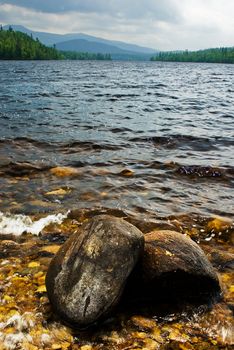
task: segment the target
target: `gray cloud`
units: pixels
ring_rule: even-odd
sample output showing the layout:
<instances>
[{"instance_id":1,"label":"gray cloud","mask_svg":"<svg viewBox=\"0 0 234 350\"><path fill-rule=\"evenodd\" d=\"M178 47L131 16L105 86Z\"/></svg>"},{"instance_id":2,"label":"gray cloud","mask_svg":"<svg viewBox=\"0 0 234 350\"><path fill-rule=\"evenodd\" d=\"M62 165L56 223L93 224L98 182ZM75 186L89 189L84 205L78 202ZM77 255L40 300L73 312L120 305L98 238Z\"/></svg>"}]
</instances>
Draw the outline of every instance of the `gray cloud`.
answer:
<instances>
[{"instance_id":1,"label":"gray cloud","mask_svg":"<svg viewBox=\"0 0 234 350\"><path fill-rule=\"evenodd\" d=\"M66 0L51 0L47 1L29 0L24 0L20 1L16 0L6 0L0 2L3 4L8 4L31 9L47 13L60 13L69 12L92 13L107 14L114 17L127 18L145 18L145 17L163 21L173 22L179 18L179 13L173 0L132 0Z\"/></svg>"},{"instance_id":2,"label":"gray cloud","mask_svg":"<svg viewBox=\"0 0 234 350\"><path fill-rule=\"evenodd\" d=\"M195 49L224 46L233 46L234 20L233 21L234 2L229 0L144 0L81 0L49 0L45 1L25 0L0 0L0 24L20 24L37 31L44 31L57 33L80 32L113 40L120 40L162 50Z\"/></svg>"}]
</instances>

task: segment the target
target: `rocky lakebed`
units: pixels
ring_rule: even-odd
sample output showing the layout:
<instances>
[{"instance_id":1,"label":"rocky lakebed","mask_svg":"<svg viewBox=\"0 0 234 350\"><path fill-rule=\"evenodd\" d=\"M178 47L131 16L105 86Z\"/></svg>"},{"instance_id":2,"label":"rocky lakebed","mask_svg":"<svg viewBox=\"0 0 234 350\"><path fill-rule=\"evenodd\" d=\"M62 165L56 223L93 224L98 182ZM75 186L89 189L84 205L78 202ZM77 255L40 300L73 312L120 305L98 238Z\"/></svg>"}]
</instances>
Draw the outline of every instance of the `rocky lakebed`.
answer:
<instances>
[{"instance_id":1,"label":"rocky lakebed","mask_svg":"<svg viewBox=\"0 0 234 350\"><path fill-rule=\"evenodd\" d=\"M1 294L0 317L0 350L17 349L33 350L40 349L77 349L86 350L111 349L116 350L125 349L200 350L232 349L234 342L234 322L233 313L234 281L233 222L226 218L216 217L200 220L196 217L183 215L163 220L143 221L116 209L83 210L79 208L59 217L41 230L38 235L25 232L20 235L0 234L0 290ZM45 219L42 214L31 218L31 223L38 223ZM19 223L23 216L15 215L15 220Z\"/></svg>"}]
</instances>

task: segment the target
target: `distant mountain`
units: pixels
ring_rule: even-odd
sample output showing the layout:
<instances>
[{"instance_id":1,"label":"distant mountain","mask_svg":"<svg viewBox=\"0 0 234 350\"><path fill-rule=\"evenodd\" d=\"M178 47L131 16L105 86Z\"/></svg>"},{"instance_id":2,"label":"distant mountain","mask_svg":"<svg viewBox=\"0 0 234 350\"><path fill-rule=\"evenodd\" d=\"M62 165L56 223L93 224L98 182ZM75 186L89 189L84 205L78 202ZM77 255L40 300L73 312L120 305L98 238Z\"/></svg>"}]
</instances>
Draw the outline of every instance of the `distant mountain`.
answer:
<instances>
[{"instance_id":1,"label":"distant mountain","mask_svg":"<svg viewBox=\"0 0 234 350\"><path fill-rule=\"evenodd\" d=\"M71 51L86 52L95 53L99 52L100 53L121 54L129 54L133 53L119 48L115 46L98 42L85 40L83 39L73 39L75 40L70 40L62 42L56 44L56 48L59 50L66 51Z\"/></svg>"},{"instance_id":2,"label":"distant mountain","mask_svg":"<svg viewBox=\"0 0 234 350\"><path fill-rule=\"evenodd\" d=\"M14 25L14 24L10 26L16 31L20 31L28 34L34 36L32 37L37 38L44 44L50 46L56 44L57 48L65 45L64 43L68 41L79 40L84 40L88 42L97 43L111 46L110 47L109 51L105 51L105 53L111 53L114 47L118 48L118 54L124 53L129 54L153 54L157 52L157 50L150 48L127 43L119 41L114 41L92 36L86 34L80 33L58 34L53 33L41 32L34 31L20 25ZM6 30L10 27L7 25L2 28ZM100 46L100 48L104 49L104 46ZM69 46L72 43L70 42Z\"/></svg>"},{"instance_id":3,"label":"distant mountain","mask_svg":"<svg viewBox=\"0 0 234 350\"><path fill-rule=\"evenodd\" d=\"M110 54L112 59L117 60L150 60L153 54L138 52L124 50L115 46L103 43L81 39L73 39L75 40L70 40L62 42L56 44L56 48L60 51L69 51L82 52L86 52L90 54L94 53L106 54Z\"/></svg>"}]
</instances>

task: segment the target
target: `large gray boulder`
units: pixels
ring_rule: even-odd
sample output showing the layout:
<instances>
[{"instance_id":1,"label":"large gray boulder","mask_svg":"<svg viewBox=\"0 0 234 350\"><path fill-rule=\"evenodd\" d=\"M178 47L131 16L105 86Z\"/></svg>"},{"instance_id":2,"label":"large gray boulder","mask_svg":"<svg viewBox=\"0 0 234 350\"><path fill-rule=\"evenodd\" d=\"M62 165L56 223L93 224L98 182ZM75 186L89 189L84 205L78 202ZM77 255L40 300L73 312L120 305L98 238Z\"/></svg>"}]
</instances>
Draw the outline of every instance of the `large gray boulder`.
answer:
<instances>
[{"instance_id":1,"label":"large gray boulder","mask_svg":"<svg viewBox=\"0 0 234 350\"><path fill-rule=\"evenodd\" d=\"M122 294L127 279L143 251L144 243L144 237L140 230L122 219L106 215L101 215L93 218L82 225L79 234L74 234L65 242L51 262L46 277L46 286L49 299L55 312L59 314L63 320L76 327L85 328L95 323L109 314L117 304Z\"/></svg>"},{"instance_id":2,"label":"large gray boulder","mask_svg":"<svg viewBox=\"0 0 234 350\"><path fill-rule=\"evenodd\" d=\"M178 232L166 230L154 231L145 235L145 242L144 253L133 273L126 289L126 294L129 299L137 301L149 301L159 303L162 299L167 302L173 301L209 302L220 296L221 290L217 274L201 248L190 238Z\"/></svg>"}]
</instances>

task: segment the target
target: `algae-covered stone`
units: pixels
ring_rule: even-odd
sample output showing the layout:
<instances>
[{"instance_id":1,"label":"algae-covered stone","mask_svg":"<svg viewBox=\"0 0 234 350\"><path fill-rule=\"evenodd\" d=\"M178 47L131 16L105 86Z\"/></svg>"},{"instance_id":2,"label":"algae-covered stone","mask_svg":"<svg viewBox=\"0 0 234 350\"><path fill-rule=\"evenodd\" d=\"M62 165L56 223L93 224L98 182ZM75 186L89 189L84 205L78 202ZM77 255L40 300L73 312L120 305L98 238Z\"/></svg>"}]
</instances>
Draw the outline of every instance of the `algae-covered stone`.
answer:
<instances>
[{"instance_id":1,"label":"algae-covered stone","mask_svg":"<svg viewBox=\"0 0 234 350\"><path fill-rule=\"evenodd\" d=\"M144 237L140 230L122 219L100 214L82 225L79 234L73 234L65 243L58 252L51 262L46 278L46 283L48 295L54 309L65 321L78 327L85 327L91 325L111 312L119 300L124 288L127 279L143 250L144 244Z\"/></svg>"},{"instance_id":2,"label":"algae-covered stone","mask_svg":"<svg viewBox=\"0 0 234 350\"><path fill-rule=\"evenodd\" d=\"M217 275L211 264L208 260L205 254L198 245L190 238L178 232L166 230L154 231L145 235L145 244L144 253L138 267L132 276L131 282L128 286L128 292L138 299L147 299L157 302L161 299L168 301L172 300L211 301L213 297L220 296L221 291Z\"/></svg>"}]
</instances>

